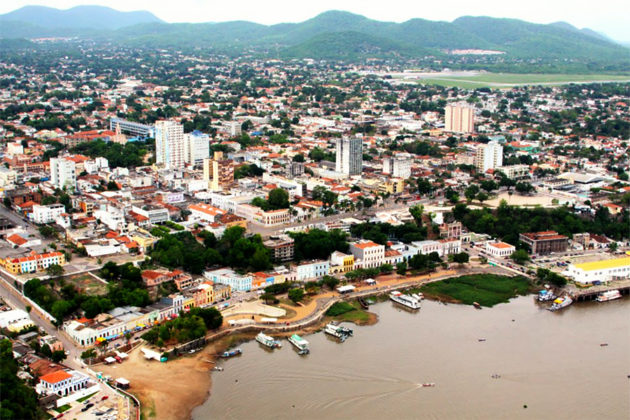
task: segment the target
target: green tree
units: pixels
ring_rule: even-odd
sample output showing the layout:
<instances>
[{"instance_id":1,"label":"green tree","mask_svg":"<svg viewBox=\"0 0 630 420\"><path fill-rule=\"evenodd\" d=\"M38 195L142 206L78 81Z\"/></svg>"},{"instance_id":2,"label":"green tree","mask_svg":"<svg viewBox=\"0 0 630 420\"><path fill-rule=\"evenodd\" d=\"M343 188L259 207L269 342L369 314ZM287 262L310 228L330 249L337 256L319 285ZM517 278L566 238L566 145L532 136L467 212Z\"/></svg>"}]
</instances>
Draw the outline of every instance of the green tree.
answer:
<instances>
[{"instance_id":1,"label":"green tree","mask_svg":"<svg viewBox=\"0 0 630 420\"><path fill-rule=\"evenodd\" d=\"M322 284L329 288L330 290L334 290L336 286L341 282L336 278L335 277L326 275L327 276L324 276L322 280Z\"/></svg>"},{"instance_id":2,"label":"green tree","mask_svg":"<svg viewBox=\"0 0 630 420\"><path fill-rule=\"evenodd\" d=\"M297 304L299 302L304 299L304 290L300 288L295 288L288 291L288 296L290 300Z\"/></svg>"},{"instance_id":3,"label":"green tree","mask_svg":"<svg viewBox=\"0 0 630 420\"><path fill-rule=\"evenodd\" d=\"M465 196L468 203L470 203L476 196L479 192L479 187L475 184L470 184L466 189L464 193Z\"/></svg>"},{"instance_id":4,"label":"green tree","mask_svg":"<svg viewBox=\"0 0 630 420\"><path fill-rule=\"evenodd\" d=\"M37 419L44 418L44 414L39 408L37 401L37 395L32 387L27 386L17 375L18 371L18 364L13 356L12 343L7 338L0 341L0 382L1 386L0 399L0 418L7 420Z\"/></svg>"},{"instance_id":5,"label":"green tree","mask_svg":"<svg viewBox=\"0 0 630 420\"><path fill-rule=\"evenodd\" d=\"M526 250L521 249L513 252L510 256L511 259L518 264L521 265L525 264L530 259L528 254Z\"/></svg>"},{"instance_id":6,"label":"green tree","mask_svg":"<svg viewBox=\"0 0 630 420\"><path fill-rule=\"evenodd\" d=\"M405 261L403 261L396 264L396 273L401 276L406 274L407 268L407 262Z\"/></svg>"},{"instance_id":7,"label":"green tree","mask_svg":"<svg viewBox=\"0 0 630 420\"><path fill-rule=\"evenodd\" d=\"M86 361L87 360L90 364L97 355L96 350L92 347L82 352L80 356L82 360Z\"/></svg>"},{"instance_id":8,"label":"green tree","mask_svg":"<svg viewBox=\"0 0 630 420\"><path fill-rule=\"evenodd\" d=\"M57 264L52 264L46 268L46 272L49 276L54 277L58 277L64 274L65 270L63 267Z\"/></svg>"},{"instance_id":9,"label":"green tree","mask_svg":"<svg viewBox=\"0 0 630 420\"><path fill-rule=\"evenodd\" d=\"M67 358L66 353L62 350L57 350L53 352L52 351L51 360L56 363L60 363L61 362Z\"/></svg>"},{"instance_id":10,"label":"green tree","mask_svg":"<svg viewBox=\"0 0 630 420\"><path fill-rule=\"evenodd\" d=\"M459 253L454 255L453 260L455 262L459 264L464 264L469 262L469 254L465 252L461 252Z\"/></svg>"},{"instance_id":11,"label":"green tree","mask_svg":"<svg viewBox=\"0 0 630 420\"><path fill-rule=\"evenodd\" d=\"M56 230L50 226L41 226L38 230L41 235L46 238L51 238L56 236Z\"/></svg>"},{"instance_id":12,"label":"green tree","mask_svg":"<svg viewBox=\"0 0 630 420\"><path fill-rule=\"evenodd\" d=\"M615 252L617 251L618 247L618 246L617 242L611 242L608 246L609 251L614 253Z\"/></svg>"},{"instance_id":13,"label":"green tree","mask_svg":"<svg viewBox=\"0 0 630 420\"><path fill-rule=\"evenodd\" d=\"M394 271L394 267L390 264L386 263L387 264L382 264L379 268L380 273L387 274L385 273L390 273Z\"/></svg>"},{"instance_id":14,"label":"green tree","mask_svg":"<svg viewBox=\"0 0 630 420\"><path fill-rule=\"evenodd\" d=\"M424 207L421 205L417 205L410 208L409 211L418 226L422 226L422 216L424 211Z\"/></svg>"},{"instance_id":15,"label":"green tree","mask_svg":"<svg viewBox=\"0 0 630 420\"><path fill-rule=\"evenodd\" d=\"M281 188L277 188L272 190L269 194L267 201L269 205L271 210L282 209L289 208L289 195L287 191Z\"/></svg>"}]
</instances>

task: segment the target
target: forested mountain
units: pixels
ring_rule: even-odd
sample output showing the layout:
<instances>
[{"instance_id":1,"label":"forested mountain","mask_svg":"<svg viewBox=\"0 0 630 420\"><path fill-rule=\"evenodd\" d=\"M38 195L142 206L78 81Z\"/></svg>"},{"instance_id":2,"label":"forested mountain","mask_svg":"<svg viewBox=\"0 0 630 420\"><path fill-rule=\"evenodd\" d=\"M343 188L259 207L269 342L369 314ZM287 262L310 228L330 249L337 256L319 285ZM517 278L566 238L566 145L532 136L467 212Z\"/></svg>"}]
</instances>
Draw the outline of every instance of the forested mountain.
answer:
<instances>
[{"instance_id":1,"label":"forested mountain","mask_svg":"<svg viewBox=\"0 0 630 420\"><path fill-rule=\"evenodd\" d=\"M562 60L570 62L578 60L589 65L622 68L619 63L630 63L630 50L589 29L578 29L564 22L558 22L546 25L529 23L522 20L464 16L448 23L414 18L403 23L381 22L348 12L328 11L301 23L266 25L243 21L190 24L186 23L170 24L164 23L148 12L119 12L105 7L87 6L64 10L32 6L0 16L0 37L73 36L137 47L160 48L191 48L236 53L247 51L282 58L342 59L351 60L378 57L418 58L428 55L443 56L453 50L468 49L496 50L504 53L504 57L515 60L544 59Z\"/></svg>"}]
</instances>

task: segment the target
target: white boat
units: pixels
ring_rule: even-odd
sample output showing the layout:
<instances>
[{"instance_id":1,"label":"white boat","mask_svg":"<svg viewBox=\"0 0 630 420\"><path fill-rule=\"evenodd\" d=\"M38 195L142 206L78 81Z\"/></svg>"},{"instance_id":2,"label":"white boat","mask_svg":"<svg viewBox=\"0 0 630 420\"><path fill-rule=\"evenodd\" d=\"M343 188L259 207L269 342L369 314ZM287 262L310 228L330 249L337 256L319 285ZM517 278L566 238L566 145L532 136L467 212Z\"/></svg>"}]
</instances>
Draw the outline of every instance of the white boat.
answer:
<instances>
[{"instance_id":1,"label":"white boat","mask_svg":"<svg viewBox=\"0 0 630 420\"><path fill-rule=\"evenodd\" d=\"M256 337L256 341L265 346L269 348L277 348L281 347L281 345L280 341L276 340L275 340L270 336L267 335L262 332L260 332Z\"/></svg>"},{"instance_id":2,"label":"white boat","mask_svg":"<svg viewBox=\"0 0 630 420\"><path fill-rule=\"evenodd\" d=\"M424 297L422 293L417 293L419 294L412 294L411 296L419 301L420 301L425 298Z\"/></svg>"},{"instance_id":3,"label":"white boat","mask_svg":"<svg viewBox=\"0 0 630 420\"><path fill-rule=\"evenodd\" d=\"M556 311L564 308L572 304L574 302L573 301L570 296L566 295L566 296L555 299L552 305L549 309L551 311Z\"/></svg>"},{"instance_id":4,"label":"white boat","mask_svg":"<svg viewBox=\"0 0 630 420\"><path fill-rule=\"evenodd\" d=\"M549 290L545 289L540 291L539 290L538 296L537 298L539 302L543 302L552 301L557 297Z\"/></svg>"},{"instance_id":5,"label":"white boat","mask_svg":"<svg viewBox=\"0 0 630 420\"><path fill-rule=\"evenodd\" d=\"M298 354L303 355L307 354L310 352L309 345L308 341L305 340L298 335L297 334L293 334L292 336L288 338L288 341L295 346L298 350Z\"/></svg>"},{"instance_id":6,"label":"white boat","mask_svg":"<svg viewBox=\"0 0 630 420\"><path fill-rule=\"evenodd\" d=\"M599 294L596 300L599 302L605 302L621 298L622 296L619 290L610 290Z\"/></svg>"},{"instance_id":7,"label":"white boat","mask_svg":"<svg viewBox=\"0 0 630 420\"><path fill-rule=\"evenodd\" d=\"M348 337L353 335L353 330L337 325L333 323L326 324L324 331L325 333L337 338L344 342Z\"/></svg>"},{"instance_id":8,"label":"white boat","mask_svg":"<svg viewBox=\"0 0 630 420\"><path fill-rule=\"evenodd\" d=\"M393 291L389 296L391 300L408 308L413 309L420 309L420 300L408 295L402 293L398 291Z\"/></svg>"}]
</instances>

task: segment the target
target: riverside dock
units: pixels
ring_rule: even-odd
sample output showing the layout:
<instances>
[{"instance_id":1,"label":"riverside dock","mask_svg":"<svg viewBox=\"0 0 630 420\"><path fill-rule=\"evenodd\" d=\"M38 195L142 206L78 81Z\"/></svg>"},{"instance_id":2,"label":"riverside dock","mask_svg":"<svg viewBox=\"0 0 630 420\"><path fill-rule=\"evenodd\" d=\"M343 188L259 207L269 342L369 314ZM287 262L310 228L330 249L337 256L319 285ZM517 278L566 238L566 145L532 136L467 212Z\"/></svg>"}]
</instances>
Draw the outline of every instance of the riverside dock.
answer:
<instances>
[{"instance_id":1,"label":"riverside dock","mask_svg":"<svg viewBox=\"0 0 630 420\"><path fill-rule=\"evenodd\" d=\"M574 301L578 302L595 300L599 294L612 290L618 290L623 296L630 295L630 279L628 280L620 280L609 282L605 284L597 285L583 289L579 288L572 288L568 292Z\"/></svg>"}]
</instances>

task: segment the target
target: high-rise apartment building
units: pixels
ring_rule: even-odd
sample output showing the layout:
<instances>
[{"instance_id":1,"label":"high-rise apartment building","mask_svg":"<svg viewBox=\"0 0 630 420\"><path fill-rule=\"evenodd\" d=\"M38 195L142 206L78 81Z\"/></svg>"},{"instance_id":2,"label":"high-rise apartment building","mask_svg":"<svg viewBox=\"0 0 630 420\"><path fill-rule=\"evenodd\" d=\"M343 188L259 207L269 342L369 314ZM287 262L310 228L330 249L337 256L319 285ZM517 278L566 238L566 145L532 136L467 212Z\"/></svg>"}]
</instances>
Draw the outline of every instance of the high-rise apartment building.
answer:
<instances>
[{"instance_id":1,"label":"high-rise apartment building","mask_svg":"<svg viewBox=\"0 0 630 420\"><path fill-rule=\"evenodd\" d=\"M173 121L157 121L155 125L156 163L161 164L170 169L179 169L184 167L184 138L183 125Z\"/></svg>"},{"instance_id":2,"label":"high-rise apartment building","mask_svg":"<svg viewBox=\"0 0 630 420\"><path fill-rule=\"evenodd\" d=\"M205 159L203 161L204 180L208 180L211 191L220 191L234 182L234 164L232 160L223 158L223 152L215 152L213 160Z\"/></svg>"},{"instance_id":3,"label":"high-rise apartment building","mask_svg":"<svg viewBox=\"0 0 630 420\"><path fill-rule=\"evenodd\" d=\"M492 141L486 144L482 145L477 148L475 158L475 166L479 172L485 173L487 170L496 168L502 166L503 162L503 148L497 141Z\"/></svg>"},{"instance_id":4,"label":"high-rise apartment building","mask_svg":"<svg viewBox=\"0 0 630 420\"><path fill-rule=\"evenodd\" d=\"M394 157L387 157L383 159L383 173L391 175L392 177L399 178L408 179L411 175L411 156L398 156Z\"/></svg>"},{"instance_id":5,"label":"high-rise apartment building","mask_svg":"<svg viewBox=\"0 0 630 420\"><path fill-rule=\"evenodd\" d=\"M457 133L470 133L474 132L474 109L470 106L458 104L448 105L445 108L445 131Z\"/></svg>"},{"instance_id":6,"label":"high-rise apartment building","mask_svg":"<svg viewBox=\"0 0 630 420\"><path fill-rule=\"evenodd\" d=\"M76 189L76 165L74 161L62 157L60 158L51 158L50 161L51 183L56 187L63 190L64 188L74 190Z\"/></svg>"},{"instance_id":7,"label":"high-rise apartment building","mask_svg":"<svg viewBox=\"0 0 630 420\"><path fill-rule=\"evenodd\" d=\"M184 134L184 163L192 165L199 165L203 163L203 160L209 158L210 154L210 139L208 135L196 130L191 133Z\"/></svg>"},{"instance_id":8,"label":"high-rise apartment building","mask_svg":"<svg viewBox=\"0 0 630 420\"><path fill-rule=\"evenodd\" d=\"M336 172L342 173L348 175L359 175L362 171L362 138L343 138L337 140L336 155Z\"/></svg>"}]
</instances>

